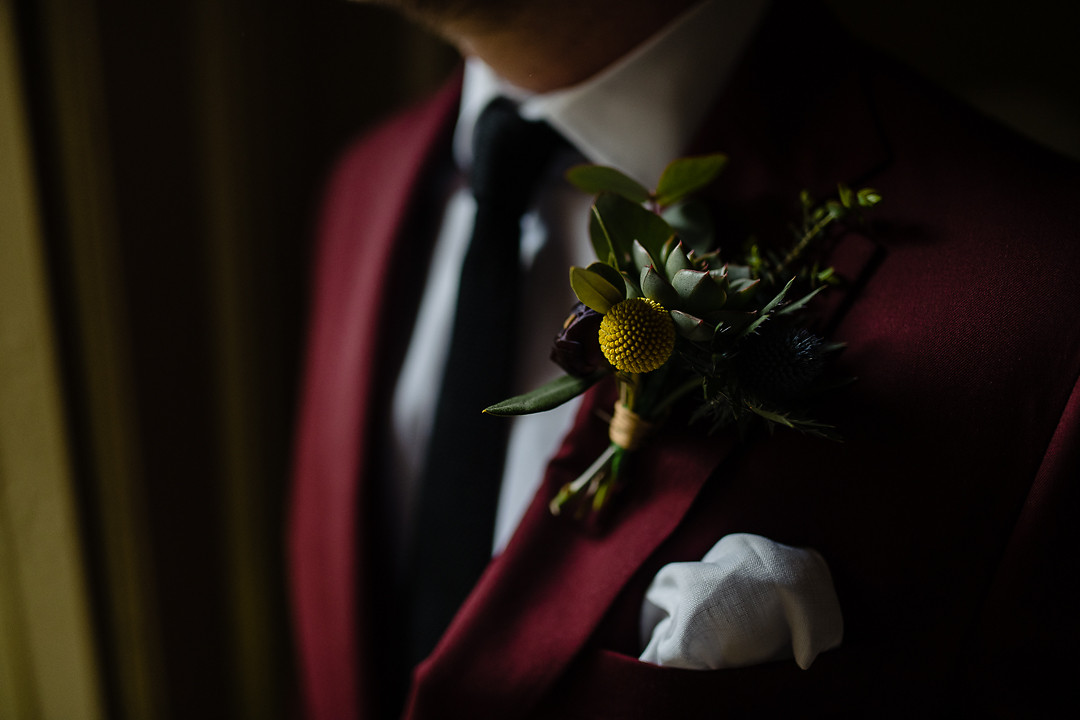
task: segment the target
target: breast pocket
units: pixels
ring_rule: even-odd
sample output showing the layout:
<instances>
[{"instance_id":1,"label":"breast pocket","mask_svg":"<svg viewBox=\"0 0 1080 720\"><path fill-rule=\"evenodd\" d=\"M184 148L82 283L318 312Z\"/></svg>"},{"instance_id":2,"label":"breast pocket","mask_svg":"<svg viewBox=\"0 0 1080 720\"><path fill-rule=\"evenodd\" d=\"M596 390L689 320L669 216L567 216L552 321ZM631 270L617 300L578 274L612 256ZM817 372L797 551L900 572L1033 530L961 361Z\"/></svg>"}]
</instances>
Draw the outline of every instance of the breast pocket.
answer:
<instances>
[{"instance_id":1,"label":"breast pocket","mask_svg":"<svg viewBox=\"0 0 1080 720\"><path fill-rule=\"evenodd\" d=\"M610 650L592 649L584 652L548 694L541 707L539 717L590 720L648 718L652 720L703 720L724 717L777 717L787 713L803 718L840 715L863 704L863 690L857 684L844 690L837 686L841 681L835 670L836 664L826 652L809 670L801 670L793 660L777 661L747 668L712 670L692 670L657 666Z\"/></svg>"}]
</instances>

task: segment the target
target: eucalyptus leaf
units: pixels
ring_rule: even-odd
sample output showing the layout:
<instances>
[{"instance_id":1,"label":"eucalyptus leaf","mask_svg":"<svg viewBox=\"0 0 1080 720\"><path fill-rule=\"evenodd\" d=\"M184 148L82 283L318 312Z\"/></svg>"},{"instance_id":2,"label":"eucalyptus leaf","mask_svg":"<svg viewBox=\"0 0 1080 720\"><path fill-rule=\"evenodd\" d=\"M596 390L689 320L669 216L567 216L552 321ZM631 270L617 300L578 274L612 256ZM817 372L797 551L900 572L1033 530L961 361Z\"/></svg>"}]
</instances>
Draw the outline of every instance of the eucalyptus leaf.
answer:
<instances>
[{"instance_id":1,"label":"eucalyptus leaf","mask_svg":"<svg viewBox=\"0 0 1080 720\"><path fill-rule=\"evenodd\" d=\"M719 174L727 164L728 156L719 153L709 155L697 156L678 159L670 163L662 174L656 190L656 202L661 206L672 205L687 195L711 183Z\"/></svg>"},{"instance_id":2,"label":"eucalyptus leaf","mask_svg":"<svg viewBox=\"0 0 1080 720\"><path fill-rule=\"evenodd\" d=\"M531 414L550 410L578 396L610 372L609 370L602 370L585 377L578 377L570 375L563 375L528 393L510 398L485 409L484 413L501 417Z\"/></svg>"},{"instance_id":3,"label":"eucalyptus leaf","mask_svg":"<svg viewBox=\"0 0 1080 720\"><path fill-rule=\"evenodd\" d=\"M608 264L600 262L592 262L586 269L591 272L598 274L610 283L614 289L623 291L619 301L626 299L626 283L625 278L621 272Z\"/></svg>"},{"instance_id":4,"label":"eucalyptus leaf","mask_svg":"<svg viewBox=\"0 0 1080 720\"><path fill-rule=\"evenodd\" d=\"M664 243L675 233L671 227L658 215L616 194L604 193L599 196L594 205L594 209L618 260L621 268L628 271L638 269L629 267L633 242L637 239L652 257L660 257Z\"/></svg>"},{"instance_id":5,"label":"eucalyptus leaf","mask_svg":"<svg viewBox=\"0 0 1080 720\"><path fill-rule=\"evenodd\" d=\"M711 213L705 203L695 200L691 200L672 205L661 212L661 216L673 227L686 248L700 254L706 253L715 246L715 228Z\"/></svg>"},{"instance_id":6,"label":"eucalyptus leaf","mask_svg":"<svg viewBox=\"0 0 1080 720\"><path fill-rule=\"evenodd\" d=\"M592 270L578 267L570 267L570 284L580 302L598 313L606 314L611 306L624 300L624 290L621 283L619 287L615 286L602 275Z\"/></svg>"},{"instance_id":7,"label":"eucalyptus leaf","mask_svg":"<svg viewBox=\"0 0 1080 720\"><path fill-rule=\"evenodd\" d=\"M606 192L614 193L638 204L646 202L650 197L649 191L635 180L614 168L604 166L587 164L573 167L566 172L566 179L577 188L589 194L598 194Z\"/></svg>"}]
</instances>

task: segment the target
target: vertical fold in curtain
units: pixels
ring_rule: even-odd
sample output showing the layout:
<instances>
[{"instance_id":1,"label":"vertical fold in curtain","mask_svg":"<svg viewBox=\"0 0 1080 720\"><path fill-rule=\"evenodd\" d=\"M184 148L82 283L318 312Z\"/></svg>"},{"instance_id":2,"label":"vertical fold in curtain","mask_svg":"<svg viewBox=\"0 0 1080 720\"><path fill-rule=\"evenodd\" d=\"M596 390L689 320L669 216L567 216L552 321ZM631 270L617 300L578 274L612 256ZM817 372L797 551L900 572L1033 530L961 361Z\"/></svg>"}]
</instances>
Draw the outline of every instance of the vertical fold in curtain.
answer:
<instances>
[{"instance_id":1,"label":"vertical fold in curtain","mask_svg":"<svg viewBox=\"0 0 1080 720\"><path fill-rule=\"evenodd\" d=\"M75 486L59 382L60 375L40 219L40 208L30 149L27 105L22 84L12 3L0 0L0 717L10 720L49 718L93 720L104 716L95 633L91 620L89 593L82 558Z\"/></svg>"},{"instance_id":2,"label":"vertical fold in curtain","mask_svg":"<svg viewBox=\"0 0 1080 720\"><path fill-rule=\"evenodd\" d=\"M72 440L71 503L81 512L82 533L73 533L75 568L88 578L90 615L98 639L87 666L99 679L105 716L118 719L245 718L264 720L291 717L294 689L282 549L292 410L301 344L308 246L321 179L347 138L384 111L437 81L453 55L384 11L338 2L131 3L120 0L27 0L17 6L34 124L34 148L41 181L47 246L60 339L63 381L61 398ZM26 664L0 665L0 688L32 688ZM406 57L398 74L385 74L387 53ZM36 647L37 639L15 635L6 649ZM15 612L8 596L0 594L0 618Z\"/></svg>"}]
</instances>

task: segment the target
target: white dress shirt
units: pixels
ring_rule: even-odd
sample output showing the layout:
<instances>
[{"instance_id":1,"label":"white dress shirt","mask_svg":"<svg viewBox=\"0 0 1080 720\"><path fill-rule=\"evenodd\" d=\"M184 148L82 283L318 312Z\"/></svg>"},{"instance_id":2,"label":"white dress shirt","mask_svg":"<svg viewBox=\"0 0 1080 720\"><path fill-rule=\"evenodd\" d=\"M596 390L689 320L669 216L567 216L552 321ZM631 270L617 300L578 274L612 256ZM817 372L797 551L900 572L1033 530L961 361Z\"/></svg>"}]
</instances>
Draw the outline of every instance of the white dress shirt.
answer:
<instances>
[{"instance_id":1,"label":"white dress shirt","mask_svg":"<svg viewBox=\"0 0 1080 720\"><path fill-rule=\"evenodd\" d=\"M762 14L767 0L705 1L689 9L658 34L613 65L580 85L545 94L532 94L508 84L477 58L466 59L462 101L453 141L454 161L463 175L467 175L472 158L472 131L477 117L491 99L502 94L516 101L524 118L546 120L580 152L556 159L521 227L522 318L514 393L527 392L563 373L549 358L550 345L575 301L567 279L570 265L585 266L596 259L587 235L590 198L569 186L561 176L572 163L586 161L615 167L648 187L654 187L667 163L684 153ZM449 344L460 268L467 248L476 203L465 186L452 195L447 204L410 345L395 387L391 418L393 439L390 462L400 544L405 539L431 430ZM502 551L541 482L548 459L553 456L570 426L579 403L573 402L546 413L498 421L511 423L493 542L493 554Z\"/></svg>"}]
</instances>

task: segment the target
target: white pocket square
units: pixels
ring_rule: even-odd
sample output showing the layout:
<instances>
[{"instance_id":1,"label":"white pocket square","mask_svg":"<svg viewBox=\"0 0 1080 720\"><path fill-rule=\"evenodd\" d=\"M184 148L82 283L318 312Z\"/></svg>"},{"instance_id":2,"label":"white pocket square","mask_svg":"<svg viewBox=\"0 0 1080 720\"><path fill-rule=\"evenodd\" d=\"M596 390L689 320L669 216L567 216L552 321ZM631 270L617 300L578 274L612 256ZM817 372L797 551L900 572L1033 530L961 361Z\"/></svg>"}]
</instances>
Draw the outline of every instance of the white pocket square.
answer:
<instances>
[{"instance_id":1,"label":"white pocket square","mask_svg":"<svg viewBox=\"0 0 1080 720\"><path fill-rule=\"evenodd\" d=\"M731 534L721 539L700 562L673 563L662 568L648 589L641 616L642 639L648 643L639 659L653 664L692 669L734 668L793 657L801 668L807 669L819 653L841 644L844 623L827 564L817 551L790 547L753 534Z\"/></svg>"}]
</instances>

